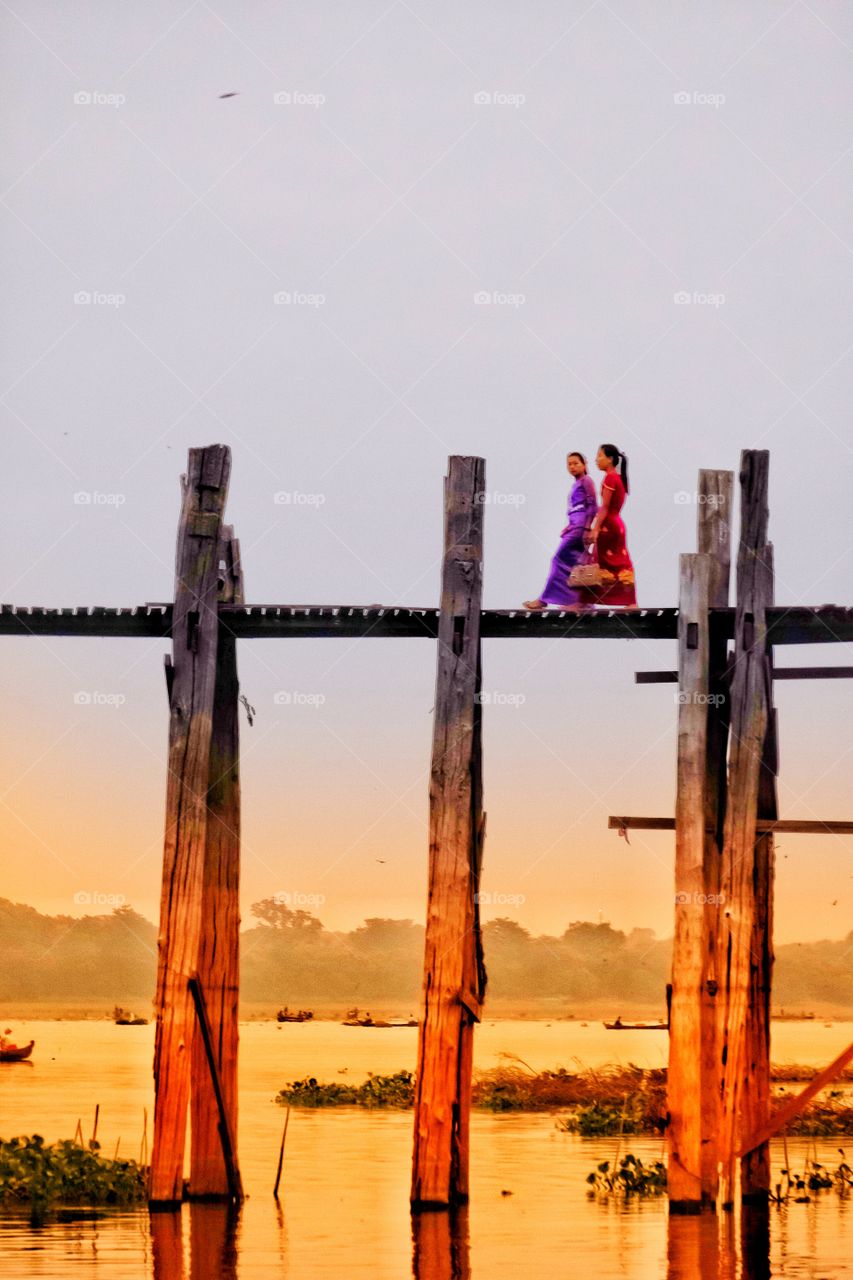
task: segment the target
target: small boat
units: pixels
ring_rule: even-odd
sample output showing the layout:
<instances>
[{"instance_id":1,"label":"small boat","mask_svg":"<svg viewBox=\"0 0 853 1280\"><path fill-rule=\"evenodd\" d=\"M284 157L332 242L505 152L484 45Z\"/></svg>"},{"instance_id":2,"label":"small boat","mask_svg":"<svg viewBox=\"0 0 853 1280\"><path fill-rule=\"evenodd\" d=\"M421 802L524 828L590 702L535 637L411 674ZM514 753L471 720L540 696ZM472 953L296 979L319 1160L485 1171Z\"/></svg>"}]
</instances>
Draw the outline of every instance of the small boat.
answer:
<instances>
[{"instance_id":1,"label":"small boat","mask_svg":"<svg viewBox=\"0 0 853 1280\"><path fill-rule=\"evenodd\" d=\"M619 1017L613 1022L604 1022L605 1028L609 1030L669 1030L668 1023L664 1022L650 1023L623 1023Z\"/></svg>"},{"instance_id":2,"label":"small boat","mask_svg":"<svg viewBox=\"0 0 853 1280\"><path fill-rule=\"evenodd\" d=\"M135 1026L148 1024L148 1019L141 1017L135 1015L129 1011L116 1006L113 1011L113 1019L115 1024L122 1026L131 1025Z\"/></svg>"},{"instance_id":3,"label":"small boat","mask_svg":"<svg viewBox=\"0 0 853 1280\"><path fill-rule=\"evenodd\" d=\"M815 1016L814 1012L786 1012L783 1008L777 1012L771 1012L771 1021L799 1021L814 1020Z\"/></svg>"},{"instance_id":4,"label":"small boat","mask_svg":"<svg viewBox=\"0 0 853 1280\"><path fill-rule=\"evenodd\" d=\"M312 1010L307 1010L301 1009L297 1012L290 1011L288 1007L286 1006L279 1010L276 1016L278 1023L300 1023L313 1020L314 1015Z\"/></svg>"},{"instance_id":5,"label":"small boat","mask_svg":"<svg viewBox=\"0 0 853 1280\"><path fill-rule=\"evenodd\" d=\"M21 1047L7 1043L0 1046L0 1062L13 1062L22 1061L29 1058L32 1053L34 1046L34 1041L30 1041L28 1045Z\"/></svg>"},{"instance_id":6,"label":"small boat","mask_svg":"<svg viewBox=\"0 0 853 1280\"><path fill-rule=\"evenodd\" d=\"M418 1020L413 1018L388 1020L373 1019L369 1013L360 1016L360 1011L356 1008L349 1010L343 1025L376 1028L407 1027L418 1027Z\"/></svg>"}]
</instances>

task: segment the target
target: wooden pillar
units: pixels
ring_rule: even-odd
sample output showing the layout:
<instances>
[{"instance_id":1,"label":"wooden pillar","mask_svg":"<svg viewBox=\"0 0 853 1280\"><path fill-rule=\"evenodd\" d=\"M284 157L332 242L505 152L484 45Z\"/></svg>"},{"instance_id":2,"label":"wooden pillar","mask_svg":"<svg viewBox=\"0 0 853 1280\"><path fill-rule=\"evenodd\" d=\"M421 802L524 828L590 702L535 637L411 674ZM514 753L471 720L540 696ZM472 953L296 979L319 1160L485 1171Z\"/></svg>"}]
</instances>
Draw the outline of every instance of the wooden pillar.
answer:
<instances>
[{"instance_id":1,"label":"wooden pillar","mask_svg":"<svg viewBox=\"0 0 853 1280\"><path fill-rule=\"evenodd\" d=\"M709 608L710 556L687 554L680 557L678 665L679 680L678 707L675 880L675 928L673 946L668 1075L667 1082L669 1163L667 1184L672 1212L699 1211L702 1199L701 1161L702 1153L701 1069L702 1065L702 988L705 977L704 932L705 908L705 801L709 678Z\"/></svg>"},{"instance_id":2,"label":"wooden pillar","mask_svg":"<svg viewBox=\"0 0 853 1280\"><path fill-rule=\"evenodd\" d=\"M230 450L224 445L189 450L187 476L182 478L183 498L177 545L175 595L172 626L172 663L166 667L171 700L163 875L158 952L154 1069L155 1091L154 1127L148 1199L153 1208L177 1207L182 1199L184 1158L195 1013L187 981L198 969L202 915L202 895L207 842L207 807L218 637L218 564L222 519L230 474Z\"/></svg>"},{"instance_id":3,"label":"wooden pillar","mask_svg":"<svg viewBox=\"0 0 853 1280\"><path fill-rule=\"evenodd\" d=\"M481 769L480 620L482 586L484 459L452 456L445 482L445 541L440 608L430 796L430 845L423 1004L419 1035L414 1118L414 1147L411 1197L413 1208L450 1205L467 1200L471 1072L474 1022L479 1021L486 983L477 904L484 828Z\"/></svg>"},{"instance_id":4,"label":"wooden pillar","mask_svg":"<svg viewBox=\"0 0 853 1280\"><path fill-rule=\"evenodd\" d=\"M230 1140L236 1162L239 969L239 921L240 817L238 682L235 639L224 623L219 631L207 801L207 829L202 896L202 925L197 973L208 1015L220 1089L227 1117ZM193 1199L231 1198L232 1190L223 1154L218 1110L202 1037L196 1034L193 1041L191 1095L191 1159L189 1194ZM243 604L244 596L239 547L231 526L224 526L219 548L219 602L226 604Z\"/></svg>"},{"instance_id":5,"label":"wooden pillar","mask_svg":"<svg viewBox=\"0 0 853 1280\"><path fill-rule=\"evenodd\" d=\"M718 831L724 798L726 731L722 674L726 657L726 642L711 625L709 608L727 605L729 588L732 473L702 470L698 476L698 554L681 556L679 610L677 790L676 794L675 917L669 1023L670 1027L668 1082L668 1190L671 1212L691 1213L713 1204L716 1184L715 1134L714 957L720 850Z\"/></svg>"},{"instance_id":6,"label":"wooden pillar","mask_svg":"<svg viewBox=\"0 0 853 1280\"><path fill-rule=\"evenodd\" d=\"M746 1032L745 1036L747 1056L742 1113L742 1134L756 1133L768 1122L770 1113L770 1022L773 955L773 910L775 867L774 833L767 832L757 835L753 871L753 889L755 905L750 963ZM758 786L758 818L775 820L778 816L776 781L778 770L778 738L777 713L773 703L772 648L766 658L766 696L769 712ZM766 1204L771 1185L769 1141L765 1141L743 1156L741 1163L741 1191L743 1200ZM774 601L772 546L768 544L764 551L769 582L770 604ZM759 1239L763 1240L762 1216L760 1212L751 1216Z\"/></svg>"},{"instance_id":7,"label":"wooden pillar","mask_svg":"<svg viewBox=\"0 0 853 1280\"><path fill-rule=\"evenodd\" d=\"M748 1017L751 988L751 959L756 940L756 920L765 908L755 900L761 886L756 877L756 828L761 770L769 713L766 610L772 599L772 581L766 546L769 452L745 450L741 458L741 534L738 554L734 660L730 699L730 751L720 890L724 898L720 913L720 934L717 946L720 987L717 997L717 1044L720 1096L719 1129L719 1203L728 1208L735 1197L736 1154L741 1143L745 1081L755 1046L747 1043L747 1036L754 1033L754 1024Z\"/></svg>"},{"instance_id":8,"label":"wooden pillar","mask_svg":"<svg viewBox=\"0 0 853 1280\"><path fill-rule=\"evenodd\" d=\"M727 779L727 757L729 722L728 682L726 676L728 642L720 627L711 623L709 630L709 696L706 729L704 888L705 898L703 933L704 973L700 991L701 1051L700 1107L701 1117L701 1167L702 1203L707 1207L715 1206L718 1187L717 1147L719 1094L716 1046L716 997L719 981L716 947L719 936L720 880ZM709 607L726 608L729 603L732 551L732 527L734 476L732 471L702 469L699 474L699 500L697 526L697 543L699 552L710 557Z\"/></svg>"}]
</instances>

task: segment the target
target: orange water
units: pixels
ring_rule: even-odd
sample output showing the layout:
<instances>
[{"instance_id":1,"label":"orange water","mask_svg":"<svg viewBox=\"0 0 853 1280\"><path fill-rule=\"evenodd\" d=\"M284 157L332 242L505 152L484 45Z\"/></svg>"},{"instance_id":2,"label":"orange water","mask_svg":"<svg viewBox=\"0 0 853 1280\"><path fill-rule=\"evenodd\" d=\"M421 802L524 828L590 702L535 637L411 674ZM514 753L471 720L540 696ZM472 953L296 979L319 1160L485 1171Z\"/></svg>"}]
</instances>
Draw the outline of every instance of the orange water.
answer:
<instances>
[{"instance_id":1,"label":"orange water","mask_svg":"<svg viewBox=\"0 0 853 1280\"><path fill-rule=\"evenodd\" d=\"M154 1232L146 1212L108 1214L104 1219L31 1228L25 1218L8 1216L0 1224L0 1275L101 1280L204 1280L208 1277L404 1277L412 1274L414 1242L408 1204L412 1114L353 1110L291 1112L280 1208L271 1196L284 1111L271 1100L284 1083L309 1073L321 1079L361 1080L368 1070L385 1072L413 1066L417 1031L347 1028L327 1023L241 1025L239 1156L248 1199L233 1229L217 1206L186 1206L181 1215L158 1215ZM603 1205L587 1199L585 1177L600 1160L615 1158L616 1141L573 1138L556 1131L553 1116L473 1114L472 1121L471 1207L450 1233L445 1215L430 1215L418 1226L417 1275L431 1280L502 1275L684 1280L741 1274L715 1238L715 1223L673 1220L668 1232L665 1201ZM0 1067L0 1135L40 1132L49 1140L72 1135L79 1117L88 1137L96 1103L101 1103L98 1136L105 1154L138 1155L144 1107L152 1108L151 1069L153 1027L118 1028L107 1022L15 1024L16 1038L37 1040L33 1063ZM485 1023L477 1032L477 1066L495 1065L512 1052L535 1068L619 1060L661 1065L667 1048L665 1033L607 1033L598 1024ZM825 1280L853 1276L853 1203L823 1192L810 1203L770 1211L772 1275ZM850 1025L779 1024L774 1030L774 1059L824 1064L852 1039ZM660 1140L629 1138L622 1144L646 1160L661 1154ZM817 1140L817 1159L836 1165L838 1139ZM802 1165L807 1143L789 1141L792 1165ZM774 1168L783 1166L782 1144L773 1144Z\"/></svg>"}]
</instances>

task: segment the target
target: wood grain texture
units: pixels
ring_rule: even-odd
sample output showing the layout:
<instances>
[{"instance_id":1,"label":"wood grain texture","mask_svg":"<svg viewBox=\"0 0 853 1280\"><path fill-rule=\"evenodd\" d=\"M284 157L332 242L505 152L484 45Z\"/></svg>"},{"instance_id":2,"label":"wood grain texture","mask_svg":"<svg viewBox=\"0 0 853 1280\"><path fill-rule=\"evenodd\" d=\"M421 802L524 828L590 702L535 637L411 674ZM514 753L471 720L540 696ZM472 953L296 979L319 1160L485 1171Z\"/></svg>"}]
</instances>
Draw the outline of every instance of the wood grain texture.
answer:
<instances>
[{"instance_id":1,"label":"wood grain texture","mask_svg":"<svg viewBox=\"0 0 853 1280\"><path fill-rule=\"evenodd\" d=\"M712 568L710 556L687 554L680 556L679 629L678 655L679 669L675 843L675 923L672 960L672 986L667 1087L669 1161L667 1184L671 1210L684 1212L700 1206L702 1198L701 1168L703 1125L702 1105L702 991L705 978L705 803L709 681L709 594Z\"/></svg>"},{"instance_id":2,"label":"wood grain texture","mask_svg":"<svg viewBox=\"0 0 853 1280\"><path fill-rule=\"evenodd\" d=\"M749 1061L747 1032L756 913L756 842L759 789L770 703L766 612L772 601L772 572L766 554L769 454L765 451L745 451L741 459L741 536L738 554L734 664L730 695L730 740L727 795L720 888L724 897L717 948L720 987L717 999L717 1068L719 1072L719 1204L730 1206L736 1193L736 1153L740 1146L744 1083Z\"/></svg>"},{"instance_id":3,"label":"wood grain texture","mask_svg":"<svg viewBox=\"0 0 853 1280\"><path fill-rule=\"evenodd\" d=\"M484 828L481 769L480 620L482 587L484 460L471 457L451 457L445 485L445 549L442 574L430 795L429 875L422 1016L419 1029L411 1200L414 1207L455 1204L468 1199L469 1116L474 1022L484 996L486 979L481 946L478 895Z\"/></svg>"},{"instance_id":4,"label":"wood grain texture","mask_svg":"<svg viewBox=\"0 0 853 1280\"><path fill-rule=\"evenodd\" d=\"M189 450L187 474L182 479L182 507L176 551L176 578L172 625L172 676L163 872L158 951L154 1069L155 1093L154 1128L149 1183L149 1201L156 1206L179 1205L183 1192L183 1172L195 1015L187 981L197 971L200 949L204 872L206 856L210 755L219 628L217 609L219 539L230 474L230 450L224 445Z\"/></svg>"},{"instance_id":5,"label":"wood grain texture","mask_svg":"<svg viewBox=\"0 0 853 1280\"><path fill-rule=\"evenodd\" d=\"M228 1124L229 1138L236 1164L239 971L240 783L239 774L239 689L235 640L226 625L220 623L207 798L207 822L198 975L209 1022L217 1072ZM191 1097L191 1156L189 1190L190 1198L233 1198L233 1177L229 1178L221 1140L219 1111L211 1085L203 1041L197 1034L193 1042ZM220 542L218 600L222 603L243 603L243 585L238 543L230 526L224 526Z\"/></svg>"}]
</instances>

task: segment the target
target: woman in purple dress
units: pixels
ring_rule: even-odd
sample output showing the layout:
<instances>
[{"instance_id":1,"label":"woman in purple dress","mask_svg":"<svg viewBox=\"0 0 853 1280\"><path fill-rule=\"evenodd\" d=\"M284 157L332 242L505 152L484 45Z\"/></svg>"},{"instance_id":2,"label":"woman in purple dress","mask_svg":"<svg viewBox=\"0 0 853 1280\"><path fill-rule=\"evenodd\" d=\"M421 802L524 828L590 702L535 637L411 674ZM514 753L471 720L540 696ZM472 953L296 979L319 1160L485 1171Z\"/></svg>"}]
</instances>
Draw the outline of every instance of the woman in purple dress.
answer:
<instances>
[{"instance_id":1,"label":"woman in purple dress","mask_svg":"<svg viewBox=\"0 0 853 1280\"><path fill-rule=\"evenodd\" d=\"M527 610L540 610L550 607L571 607L581 604L581 595L568 585L568 576L573 566L580 561L590 540L589 534L598 506L593 482L587 473L586 460L581 453L574 451L567 455L567 470L574 479L568 505L568 524L562 531L560 544L553 558L548 579L538 599L523 602Z\"/></svg>"}]
</instances>

